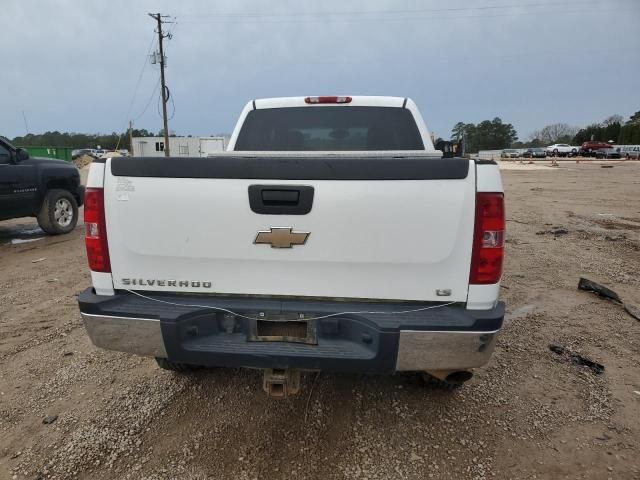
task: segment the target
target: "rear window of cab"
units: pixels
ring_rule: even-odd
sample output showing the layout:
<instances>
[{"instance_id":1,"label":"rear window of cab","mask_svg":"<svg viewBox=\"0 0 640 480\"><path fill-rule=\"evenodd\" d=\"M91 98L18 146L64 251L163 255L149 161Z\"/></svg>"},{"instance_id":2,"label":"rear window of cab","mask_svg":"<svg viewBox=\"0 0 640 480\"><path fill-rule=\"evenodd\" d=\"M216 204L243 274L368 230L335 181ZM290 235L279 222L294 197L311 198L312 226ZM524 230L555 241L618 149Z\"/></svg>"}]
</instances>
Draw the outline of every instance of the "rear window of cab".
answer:
<instances>
[{"instance_id":1,"label":"rear window of cab","mask_svg":"<svg viewBox=\"0 0 640 480\"><path fill-rule=\"evenodd\" d=\"M313 106L311 107L291 107L253 110L249 112L241 128L235 147L235 151L344 151L367 150L424 150L424 144L413 116L408 109L399 107L329 106Z\"/></svg>"}]
</instances>

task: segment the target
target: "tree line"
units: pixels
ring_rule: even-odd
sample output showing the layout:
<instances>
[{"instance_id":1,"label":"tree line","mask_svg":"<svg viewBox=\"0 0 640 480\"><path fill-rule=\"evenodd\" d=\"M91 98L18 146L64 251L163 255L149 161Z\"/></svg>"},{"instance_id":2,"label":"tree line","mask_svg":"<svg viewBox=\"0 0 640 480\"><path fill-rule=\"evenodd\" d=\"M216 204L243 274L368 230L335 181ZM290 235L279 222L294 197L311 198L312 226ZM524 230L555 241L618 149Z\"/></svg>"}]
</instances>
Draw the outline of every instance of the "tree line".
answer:
<instances>
[{"instance_id":1,"label":"tree line","mask_svg":"<svg viewBox=\"0 0 640 480\"><path fill-rule=\"evenodd\" d=\"M498 116L492 120L485 120L477 124L460 122L455 124L451 133L451 141L458 142L464 139L467 152L476 152L480 150L495 150L509 148L543 147L555 143L564 143L579 145L586 141L592 140L605 142L612 141L618 144L640 144L640 110L625 121L621 115L613 115L600 122L581 128L574 127L564 123L551 124L533 132L526 141L518 141L518 134L512 124L503 122ZM79 148L101 148L105 149L128 148L128 132L105 134L88 134L51 131L40 134L29 134L13 138L11 142L17 146L42 146ZM155 134L147 129L133 129L133 137L163 136L162 130ZM175 132L170 132L170 136L175 136Z\"/></svg>"},{"instance_id":2,"label":"tree line","mask_svg":"<svg viewBox=\"0 0 640 480\"><path fill-rule=\"evenodd\" d=\"M512 124L504 123L499 117L483 121L478 124L459 122L454 125L451 134L451 141L458 142L464 139L467 152L476 152L480 150L497 150L507 148L517 148L542 147L557 143L565 143L575 145L580 145L584 142L592 140L605 142L612 141L617 144L640 144L640 111L637 111L625 122L621 115L613 115L599 123L595 123L583 128L574 127L564 123L551 124L533 132L526 141L518 141L518 135Z\"/></svg>"},{"instance_id":3,"label":"tree line","mask_svg":"<svg viewBox=\"0 0 640 480\"><path fill-rule=\"evenodd\" d=\"M19 136L10 140L12 144L22 147L31 146L66 147L77 149L86 148L100 148L109 150L129 148L128 130L122 133L114 132L110 134L93 134L73 133L54 131L49 131L41 134L28 134L24 136ZM143 129L132 129L132 136L137 137L142 137L163 136L163 129L157 135L153 132ZM175 132L171 132L170 136L175 136Z\"/></svg>"}]
</instances>

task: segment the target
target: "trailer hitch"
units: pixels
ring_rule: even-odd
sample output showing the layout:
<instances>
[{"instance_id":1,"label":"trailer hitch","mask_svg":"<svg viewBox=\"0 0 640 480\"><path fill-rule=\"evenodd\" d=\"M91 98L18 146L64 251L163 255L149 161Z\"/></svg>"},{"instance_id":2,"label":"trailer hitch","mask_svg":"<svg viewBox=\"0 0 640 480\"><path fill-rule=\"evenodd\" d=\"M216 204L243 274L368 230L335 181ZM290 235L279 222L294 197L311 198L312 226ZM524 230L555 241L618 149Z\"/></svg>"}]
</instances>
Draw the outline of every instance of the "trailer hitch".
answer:
<instances>
[{"instance_id":1,"label":"trailer hitch","mask_svg":"<svg viewBox=\"0 0 640 480\"><path fill-rule=\"evenodd\" d=\"M294 369L264 369L263 382L263 388L269 397L276 399L285 399L298 393L300 389L300 370Z\"/></svg>"}]
</instances>

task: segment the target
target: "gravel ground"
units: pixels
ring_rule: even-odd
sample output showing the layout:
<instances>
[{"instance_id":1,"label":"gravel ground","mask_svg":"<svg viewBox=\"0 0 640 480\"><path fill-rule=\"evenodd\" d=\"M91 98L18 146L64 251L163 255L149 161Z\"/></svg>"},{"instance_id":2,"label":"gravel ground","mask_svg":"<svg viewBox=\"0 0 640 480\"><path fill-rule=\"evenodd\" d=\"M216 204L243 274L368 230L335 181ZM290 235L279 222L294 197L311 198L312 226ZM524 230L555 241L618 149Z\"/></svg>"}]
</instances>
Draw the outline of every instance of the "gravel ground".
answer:
<instances>
[{"instance_id":1,"label":"gravel ground","mask_svg":"<svg viewBox=\"0 0 640 480\"><path fill-rule=\"evenodd\" d=\"M305 374L301 396L282 402L270 401L261 390L260 373L247 370L211 370L183 376L159 370L153 360L94 349L83 330L76 303L76 294L89 284L80 227L67 236L43 238L31 218L0 223L0 479L206 479L310 478L575 479L640 479L640 323L616 305L575 289L581 274L608 285L628 301L640 306L640 164L617 164L612 168L564 162L559 168L506 170L504 174L508 207L507 261L502 294L509 312L493 358L464 388L452 393L425 388L417 375L374 376L325 374ZM601 376L548 350L553 342L605 365Z\"/></svg>"}]
</instances>

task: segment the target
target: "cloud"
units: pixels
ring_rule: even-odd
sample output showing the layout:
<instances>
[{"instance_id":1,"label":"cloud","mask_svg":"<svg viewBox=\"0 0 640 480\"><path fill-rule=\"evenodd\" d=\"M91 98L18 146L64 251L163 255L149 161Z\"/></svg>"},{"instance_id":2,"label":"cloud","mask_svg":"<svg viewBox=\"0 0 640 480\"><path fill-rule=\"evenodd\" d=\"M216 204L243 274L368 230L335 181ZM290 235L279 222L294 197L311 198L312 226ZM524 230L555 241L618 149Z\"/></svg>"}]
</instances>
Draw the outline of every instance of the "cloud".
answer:
<instances>
[{"instance_id":1,"label":"cloud","mask_svg":"<svg viewBox=\"0 0 640 480\"><path fill-rule=\"evenodd\" d=\"M522 138L543 125L560 121L579 125L598 120L616 112L626 116L640 108L637 84L640 66L636 60L640 51L639 35L593 34L601 31L634 32L640 19L640 5L633 0L566 2L472 2L329 1L313 5L289 0L280 2L223 0L216 2L125 1L89 2L78 0L32 2L5 0L0 25L3 36L0 52L3 63L0 133L10 137L24 133L23 109L33 132L49 130L93 132L121 131L150 104L135 125L157 131L162 126L153 92L158 77L157 66L145 65L132 105L131 101L155 28L147 13L156 10L177 17L173 38L167 42L167 77L176 109L169 127L181 134L208 134L231 130L244 103L254 97L342 93L410 96L417 102L433 131L446 138L455 121L475 122L497 116L516 125Z\"/></svg>"}]
</instances>

